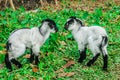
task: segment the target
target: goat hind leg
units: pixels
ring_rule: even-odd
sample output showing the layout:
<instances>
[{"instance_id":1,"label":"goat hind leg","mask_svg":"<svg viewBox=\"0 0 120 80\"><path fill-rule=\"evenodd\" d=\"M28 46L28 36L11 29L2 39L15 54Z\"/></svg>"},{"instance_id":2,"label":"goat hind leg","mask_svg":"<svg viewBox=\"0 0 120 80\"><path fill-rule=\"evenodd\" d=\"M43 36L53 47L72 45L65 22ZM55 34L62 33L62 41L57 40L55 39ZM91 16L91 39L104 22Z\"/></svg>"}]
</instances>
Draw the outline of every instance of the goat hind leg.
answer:
<instances>
[{"instance_id":1,"label":"goat hind leg","mask_svg":"<svg viewBox=\"0 0 120 80\"><path fill-rule=\"evenodd\" d=\"M39 61L39 56L35 56L35 64L38 65Z\"/></svg>"},{"instance_id":2,"label":"goat hind leg","mask_svg":"<svg viewBox=\"0 0 120 80\"><path fill-rule=\"evenodd\" d=\"M100 54L101 53L96 54L87 64L87 66L91 66L97 59Z\"/></svg>"},{"instance_id":3,"label":"goat hind leg","mask_svg":"<svg viewBox=\"0 0 120 80\"><path fill-rule=\"evenodd\" d=\"M103 60L103 70L107 70L108 60L108 56L106 47L104 47L102 48Z\"/></svg>"},{"instance_id":4,"label":"goat hind leg","mask_svg":"<svg viewBox=\"0 0 120 80\"><path fill-rule=\"evenodd\" d=\"M22 66L22 64L18 61L15 59L17 58L24 54L24 53L26 49L25 45L23 44L16 44L18 45L14 46L15 50L12 50L12 55L13 59L12 57L11 62L17 66L19 68L23 67Z\"/></svg>"},{"instance_id":5,"label":"goat hind leg","mask_svg":"<svg viewBox=\"0 0 120 80\"><path fill-rule=\"evenodd\" d=\"M87 66L91 66L97 59L99 57L100 53L101 52L99 47L95 45L99 44L96 42L98 41L94 41L91 37L91 40L89 42L89 47L93 54L94 55L92 59L88 61L90 62L87 63Z\"/></svg>"},{"instance_id":6,"label":"goat hind leg","mask_svg":"<svg viewBox=\"0 0 120 80\"><path fill-rule=\"evenodd\" d=\"M12 71L12 67L11 62L10 63L8 52L5 56L5 63L7 68L11 70L9 71Z\"/></svg>"},{"instance_id":7,"label":"goat hind leg","mask_svg":"<svg viewBox=\"0 0 120 80\"><path fill-rule=\"evenodd\" d=\"M19 68L23 67L22 66L22 64L15 59L11 59L11 62L17 66Z\"/></svg>"}]
</instances>

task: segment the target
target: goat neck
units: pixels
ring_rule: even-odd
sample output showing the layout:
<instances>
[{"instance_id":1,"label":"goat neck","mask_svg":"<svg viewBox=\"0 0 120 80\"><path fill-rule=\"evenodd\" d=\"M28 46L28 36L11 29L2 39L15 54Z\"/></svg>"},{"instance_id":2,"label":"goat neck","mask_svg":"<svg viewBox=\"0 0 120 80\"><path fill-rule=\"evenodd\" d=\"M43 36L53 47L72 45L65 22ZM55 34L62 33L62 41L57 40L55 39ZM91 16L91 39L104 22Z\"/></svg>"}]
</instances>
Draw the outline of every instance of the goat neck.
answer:
<instances>
[{"instance_id":1,"label":"goat neck","mask_svg":"<svg viewBox=\"0 0 120 80\"><path fill-rule=\"evenodd\" d=\"M72 31L73 36L74 35L80 30L81 26L77 24L78 25L74 25L74 29Z\"/></svg>"},{"instance_id":2,"label":"goat neck","mask_svg":"<svg viewBox=\"0 0 120 80\"><path fill-rule=\"evenodd\" d=\"M50 34L49 26L43 24L39 29L40 33L44 38L45 41L49 36Z\"/></svg>"}]
</instances>

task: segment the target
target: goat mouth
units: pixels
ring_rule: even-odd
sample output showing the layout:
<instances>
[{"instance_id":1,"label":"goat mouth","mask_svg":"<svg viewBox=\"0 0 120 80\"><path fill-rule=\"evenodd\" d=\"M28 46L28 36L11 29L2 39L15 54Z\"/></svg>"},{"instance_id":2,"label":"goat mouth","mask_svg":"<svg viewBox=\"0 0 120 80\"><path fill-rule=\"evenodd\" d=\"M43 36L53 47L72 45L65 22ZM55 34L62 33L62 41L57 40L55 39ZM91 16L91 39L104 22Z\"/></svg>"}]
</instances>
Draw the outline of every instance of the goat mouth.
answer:
<instances>
[{"instance_id":1,"label":"goat mouth","mask_svg":"<svg viewBox=\"0 0 120 80\"><path fill-rule=\"evenodd\" d=\"M58 28L56 26L55 31L56 32L58 32Z\"/></svg>"},{"instance_id":2,"label":"goat mouth","mask_svg":"<svg viewBox=\"0 0 120 80\"><path fill-rule=\"evenodd\" d=\"M58 32L58 29L55 29L55 32Z\"/></svg>"},{"instance_id":3,"label":"goat mouth","mask_svg":"<svg viewBox=\"0 0 120 80\"><path fill-rule=\"evenodd\" d=\"M66 26L63 28L66 30L68 30L68 27Z\"/></svg>"}]
</instances>

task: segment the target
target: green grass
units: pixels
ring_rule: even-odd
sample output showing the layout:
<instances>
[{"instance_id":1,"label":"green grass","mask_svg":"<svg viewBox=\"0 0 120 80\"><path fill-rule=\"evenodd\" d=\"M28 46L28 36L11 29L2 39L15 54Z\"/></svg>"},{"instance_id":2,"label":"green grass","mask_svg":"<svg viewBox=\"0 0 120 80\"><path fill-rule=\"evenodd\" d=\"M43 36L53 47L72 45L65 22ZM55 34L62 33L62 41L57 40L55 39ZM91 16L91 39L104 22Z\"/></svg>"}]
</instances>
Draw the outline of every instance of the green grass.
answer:
<instances>
[{"instance_id":1,"label":"green grass","mask_svg":"<svg viewBox=\"0 0 120 80\"><path fill-rule=\"evenodd\" d=\"M11 9L7 9L3 11L0 11L0 44L5 44L10 34L13 30L25 27L27 27L31 28L35 26L39 26L40 25L42 20L48 18L50 18L54 20L59 28L59 32L55 34L51 34L51 36L42 47L40 50L41 51L39 67L39 71L37 72L33 72L29 62L28 59L21 57L18 60L23 64L23 68L17 69L14 65L15 70L9 73L4 64L4 54L0 54L0 63L4 65L4 67L0 67L0 80L30 80L34 79L39 80L41 79L46 80L93 80L115 80L120 79L120 29L120 6L114 6L104 12L102 8L97 8L92 12L90 12L79 10L74 11L73 9L64 9L59 11L59 10L52 11L52 9L49 11L42 10L38 10L38 12L34 13L33 12L27 13L26 13L25 12L24 8L20 8L20 9L16 11L12 11ZM66 21L70 16L75 16L79 18L84 21L84 23L90 26L91 25L97 25L101 26L105 28L108 34L109 38L108 52L109 56L108 65L108 72L103 71L102 68L103 63L102 59L101 55L96 62L90 67L85 66L88 61L92 58L92 54L88 49L87 53L87 57L85 61L81 64L76 62L78 61L79 56L77 44L73 39L73 38L70 32L65 31L63 27ZM65 58L66 59L71 59L75 61L76 63L71 67L63 70L66 72L76 72L74 73L76 74L71 77L67 77L55 78L56 74L55 71L59 69L64 65L66 64ZM1 46L0 47L0 51L5 50L5 48ZM28 52L25 53L29 53L29 50ZM25 14L23 14L21 13L25 13Z\"/></svg>"}]
</instances>

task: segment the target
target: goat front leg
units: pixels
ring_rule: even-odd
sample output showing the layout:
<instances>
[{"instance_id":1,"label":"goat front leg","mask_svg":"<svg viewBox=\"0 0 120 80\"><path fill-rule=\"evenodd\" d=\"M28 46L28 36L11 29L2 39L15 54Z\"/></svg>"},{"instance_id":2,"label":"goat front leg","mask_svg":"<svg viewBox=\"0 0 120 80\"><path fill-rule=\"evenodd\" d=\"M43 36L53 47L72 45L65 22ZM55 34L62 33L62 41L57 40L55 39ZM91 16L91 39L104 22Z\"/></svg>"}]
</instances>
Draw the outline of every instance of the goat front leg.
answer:
<instances>
[{"instance_id":1,"label":"goat front leg","mask_svg":"<svg viewBox=\"0 0 120 80\"><path fill-rule=\"evenodd\" d=\"M35 60L35 64L38 65L39 63L39 53L40 49L39 51L40 47L38 46L34 46L32 49Z\"/></svg>"},{"instance_id":2,"label":"goat front leg","mask_svg":"<svg viewBox=\"0 0 120 80\"><path fill-rule=\"evenodd\" d=\"M34 60L35 56L33 53L32 49L30 49L30 62L31 64Z\"/></svg>"},{"instance_id":3,"label":"goat front leg","mask_svg":"<svg viewBox=\"0 0 120 80\"><path fill-rule=\"evenodd\" d=\"M78 62L80 63L84 62L83 61L86 57L86 46L85 48L83 44L82 47L80 44L79 49L80 56Z\"/></svg>"},{"instance_id":4,"label":"goat front leg","mask_svg":"<svg viewBox=\"0 0 120 80\"><path fill-rule=\"evenodd\" d=\"M15 59L11 59L11 62L17 66L19 68L23 67L22 66L22 64L18 61Z\"/></svg>"},{"instance_id":5,"label":"goat front leg","mask_svg":"<svg viewBox=\"0 0 120 80\"><path fill-rule=\"evenodd\" d=\"M39 60L39 56L35 56L35 65L38 65L40 61Z\"/></svg>"}]
</instances>

